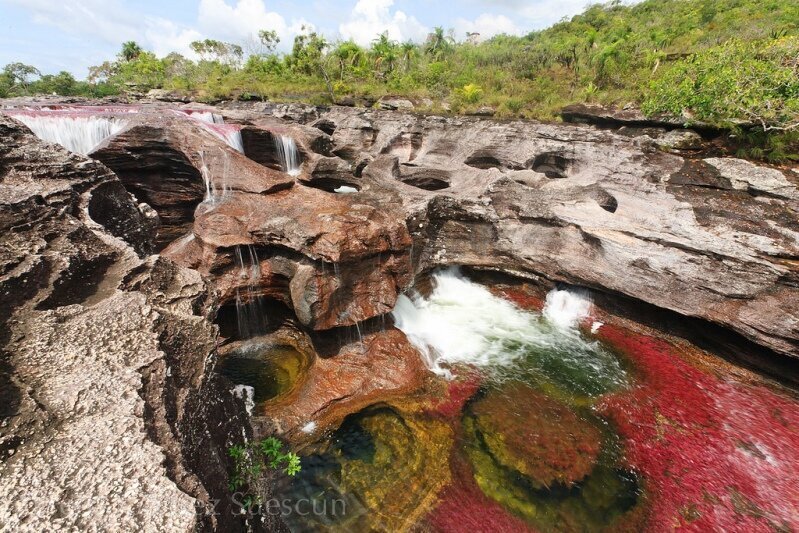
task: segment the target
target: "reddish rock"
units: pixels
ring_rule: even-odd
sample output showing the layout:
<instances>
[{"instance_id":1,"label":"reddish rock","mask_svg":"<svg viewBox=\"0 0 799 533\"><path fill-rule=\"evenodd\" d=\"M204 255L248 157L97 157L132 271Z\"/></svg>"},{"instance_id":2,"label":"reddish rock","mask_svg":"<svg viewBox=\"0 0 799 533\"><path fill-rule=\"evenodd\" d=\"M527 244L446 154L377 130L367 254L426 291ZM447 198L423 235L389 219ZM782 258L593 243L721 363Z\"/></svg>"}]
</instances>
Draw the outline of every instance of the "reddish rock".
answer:
<instances>
[{"instance_id":1,"label":"reddish rock","mask_svg":"<svg viewBox=\"0 0 799 533\"><path fill-rule=\"evenodd\" d=\"M344 417L375 403L401 399L421 389L429 373L418 353L399 330L390 329L385 331L364 335L363 341L348 344L333 356L317 358L311 366L305 379L290 395L273 404L266 405L264 414L271 417L280 431L297 436L297 431L310 422L316 423L316 432L338 425Z\"/></svg>"}]
</instances>

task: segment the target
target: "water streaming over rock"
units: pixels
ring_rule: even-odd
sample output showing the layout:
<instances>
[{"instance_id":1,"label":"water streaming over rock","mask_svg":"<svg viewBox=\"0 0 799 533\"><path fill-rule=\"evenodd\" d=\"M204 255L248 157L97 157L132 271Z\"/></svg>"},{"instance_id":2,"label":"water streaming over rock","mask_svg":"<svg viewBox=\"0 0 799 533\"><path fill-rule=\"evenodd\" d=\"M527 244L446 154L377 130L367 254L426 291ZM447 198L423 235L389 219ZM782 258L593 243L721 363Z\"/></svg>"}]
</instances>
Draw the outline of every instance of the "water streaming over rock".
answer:
<instances>
[{"instance_id":1,"label":"water streaming over rock","mask_svg":"<svg viewBox=\"0 0 799 533\"><path fill-rule=\"evenodd\" d=\"M297 175L301 173L299 152L293 138L285 135L276 135L274 138L276 152L281 165L284 171L293 176Z\"/></svg>"},{"instance_id":2,"label":"water streaming over rock","mask_svg":"<svg viewBox=\"0 0 799 533\"><path fill-rule=\"evenodd\" d=\"M61 110L41 110L31 111L4 111L10 116L24 123L36 136L45 141L59 144L69 151L83 155L87 155L106 139L118 133L125 128L127 121L111 116L92 115L83 111Z\"/></svg>"},{"instance_id":3,"label":"water streaming over rock","mask_svg":"<svg viewBox=\"0 0 799 533\"><path fill-rule=\"evenodd\" d=\"M578 294L567 291L553 291L547 299L547 306L542 313L524 311L491 293L488 289L461 276L453 269L433 275L434 288L429 297L423 298L418 295L400 296L392 314L397 328L401 329L422 355L428 368L437 373L447 375L449 367L456 364L465 364L479 367L499 380L516 377L521 367L539 373L544 379L563 382L563 386L582 394L593 394L613 385L622 383L625 375L616 358L606 351L596 342L584 337L576 327L579 322L590 311L590 302Z\"/></svg>"},{"instance_id":4,"label":"water streaming over rock","mask_svg":"<svg viewBox=\"0 0 799 533\"><path fill-rule=\"evenodd\" d=\"M224 161L222 175L217 181L209 168L206 161L206 152L202 150L198 152L200 160L200 173L203 179L206 191L205 196L203 201L212 205L216 204L225 198L230 195L231 191L228 178L229 176L229 156L227 152L222 149L221 156Z\"/></svg>"},{"instance_id":5,"label":"water streaming over rock","mask_svg":"<svg viewBox=\"0 0 799 533\"><path fill-rule=\"evenodd\" d=\"M179 116L187 116L201 124L205 129L227 143L231 147L241 153L244 153L243 139L241 133L241 126L236 124L225 124L223 116L210 111L196 110L175 110L174 112Z\"/></svg>"},{"instance_id":6,"label":"water streaming over rock","mask_svg":"<svg viewBox=\"0 0 799 533\"><path fill-rule=\"evenodd\" d=\"M255 248L249 244L248 246L235 246L235 257L239 272L239 276L246 281L246 288L236 288L236 309L239 339L247 339L259 335L265 332L267 320L262 298L257 292L261 276L260 263Z\"/></svg>"}]
</instances>

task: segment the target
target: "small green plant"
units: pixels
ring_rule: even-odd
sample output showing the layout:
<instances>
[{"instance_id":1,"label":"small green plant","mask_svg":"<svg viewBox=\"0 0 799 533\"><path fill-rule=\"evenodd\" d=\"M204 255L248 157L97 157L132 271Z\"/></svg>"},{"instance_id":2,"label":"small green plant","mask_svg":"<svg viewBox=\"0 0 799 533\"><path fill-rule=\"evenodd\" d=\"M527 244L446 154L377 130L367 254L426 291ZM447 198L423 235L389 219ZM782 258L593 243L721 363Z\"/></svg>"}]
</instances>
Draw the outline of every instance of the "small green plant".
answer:
<instances>
[{"instance_id":1,"label":"small green plant","mask_svg":"<svg viewBox=\"0 0 799 533\"><path fill-rule=\"evenodd\" d=\"M301 471L301 464L299 456L293 452L283 452L283 443L275 437L269 437L258 441L251 442L241 445L234 445L228 448L228 455L233 459L234 468L230 477L229 488L232 492L239 491L244 493L244 507L248 509L261 503L257 487L259 479L267 468L279 470L285 474L293 477Z\"/></svg>"},{"instance_id":2,"label":"small green plant","mask_svg":"<svg viewBox=\"0 0 799 533\"><path fill-rule=\"evenodd\" d=\"M483 90L480 86L470 83L465 85L460 89L456 91L458 95L464 103L469 104L474 104L478 102L482 98Z\"/></svg>"}]
</instances>

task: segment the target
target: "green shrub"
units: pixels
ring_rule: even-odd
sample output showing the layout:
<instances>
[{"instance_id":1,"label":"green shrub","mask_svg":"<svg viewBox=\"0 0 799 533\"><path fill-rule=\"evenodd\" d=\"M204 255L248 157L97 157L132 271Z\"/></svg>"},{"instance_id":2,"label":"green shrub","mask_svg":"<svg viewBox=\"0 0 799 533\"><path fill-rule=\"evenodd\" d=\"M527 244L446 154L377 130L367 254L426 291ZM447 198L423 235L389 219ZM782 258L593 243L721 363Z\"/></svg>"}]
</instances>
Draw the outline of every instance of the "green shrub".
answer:
<instances>
[{"instance_id":1,"label":"green shrub","mask_svg":"<svg viewBox=\"0 0 799 533\"><path fill-rule=\"evenodd\" d=\"M259 441L255 441L242 445L231 446L228 450L228 455L233 459L234 469L230 476L229 488L231 492L240 491L244 493L245 508L262 503L257 488L258 482L264 472L268 469L281 470L285 475L294 476L301 471L301 464L299 456L293 452L282 452L283 443L275 437L269 437Z\"/></svg>"}]
</instances>

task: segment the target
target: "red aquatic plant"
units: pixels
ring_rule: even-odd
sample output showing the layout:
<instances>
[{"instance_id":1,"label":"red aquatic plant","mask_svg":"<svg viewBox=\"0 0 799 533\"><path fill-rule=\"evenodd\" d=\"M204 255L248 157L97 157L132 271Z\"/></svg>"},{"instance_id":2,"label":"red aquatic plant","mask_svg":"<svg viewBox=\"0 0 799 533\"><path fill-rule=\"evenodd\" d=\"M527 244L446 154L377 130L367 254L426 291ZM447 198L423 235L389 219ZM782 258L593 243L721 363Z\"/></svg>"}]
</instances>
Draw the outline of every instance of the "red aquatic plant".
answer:
<instances>
[{"instance_id":1,"label":"red aquatic plant","mask_svg":"<svg viewBox=\"0 0 799 533\"><path fill-rule=\"evenodd\" d=\"M512 514L501 505L485 495L475 483L473 471L467 460L454 449L450 462L452 474L452 482L440 493L438 505L429 513L424 521L429 530L445 533L516 533L532 532L536 531L526 523Z\"/></svg>"},{"instance_id":2,"label":"red aquatic plant","mask_svg":"<svg viewBox=\"0 0 799 533\"><path fill-rule=\"evenodd\" d=\"M638 370L637 383L630 389L607 397L598 406L600 411L614 423L624 440L629 465L642 474L650 508L649 531L665 531L679 527L694 531L751 531L796 530L799 526L799 402L764 385L752 385L699 369L680 357L678 348L669 342L633 333L620 327L604 326L598 336L629 358Z\"/></svg>"},{"instance_id":3,"label":"red aquatic plant","mask_svg":"<svg viewBox=\"0 0 799 533\"><path fill-rule=\"evenodd\" d=\"M478 390L481 383L481 379L478 372L461 369L454 369L455 379L447 382L443 398L432 401L433 403L427 411L429 415L447 419L455 418L460 416L465 405L474 395Z\"/></svg>"}]
</instances>

